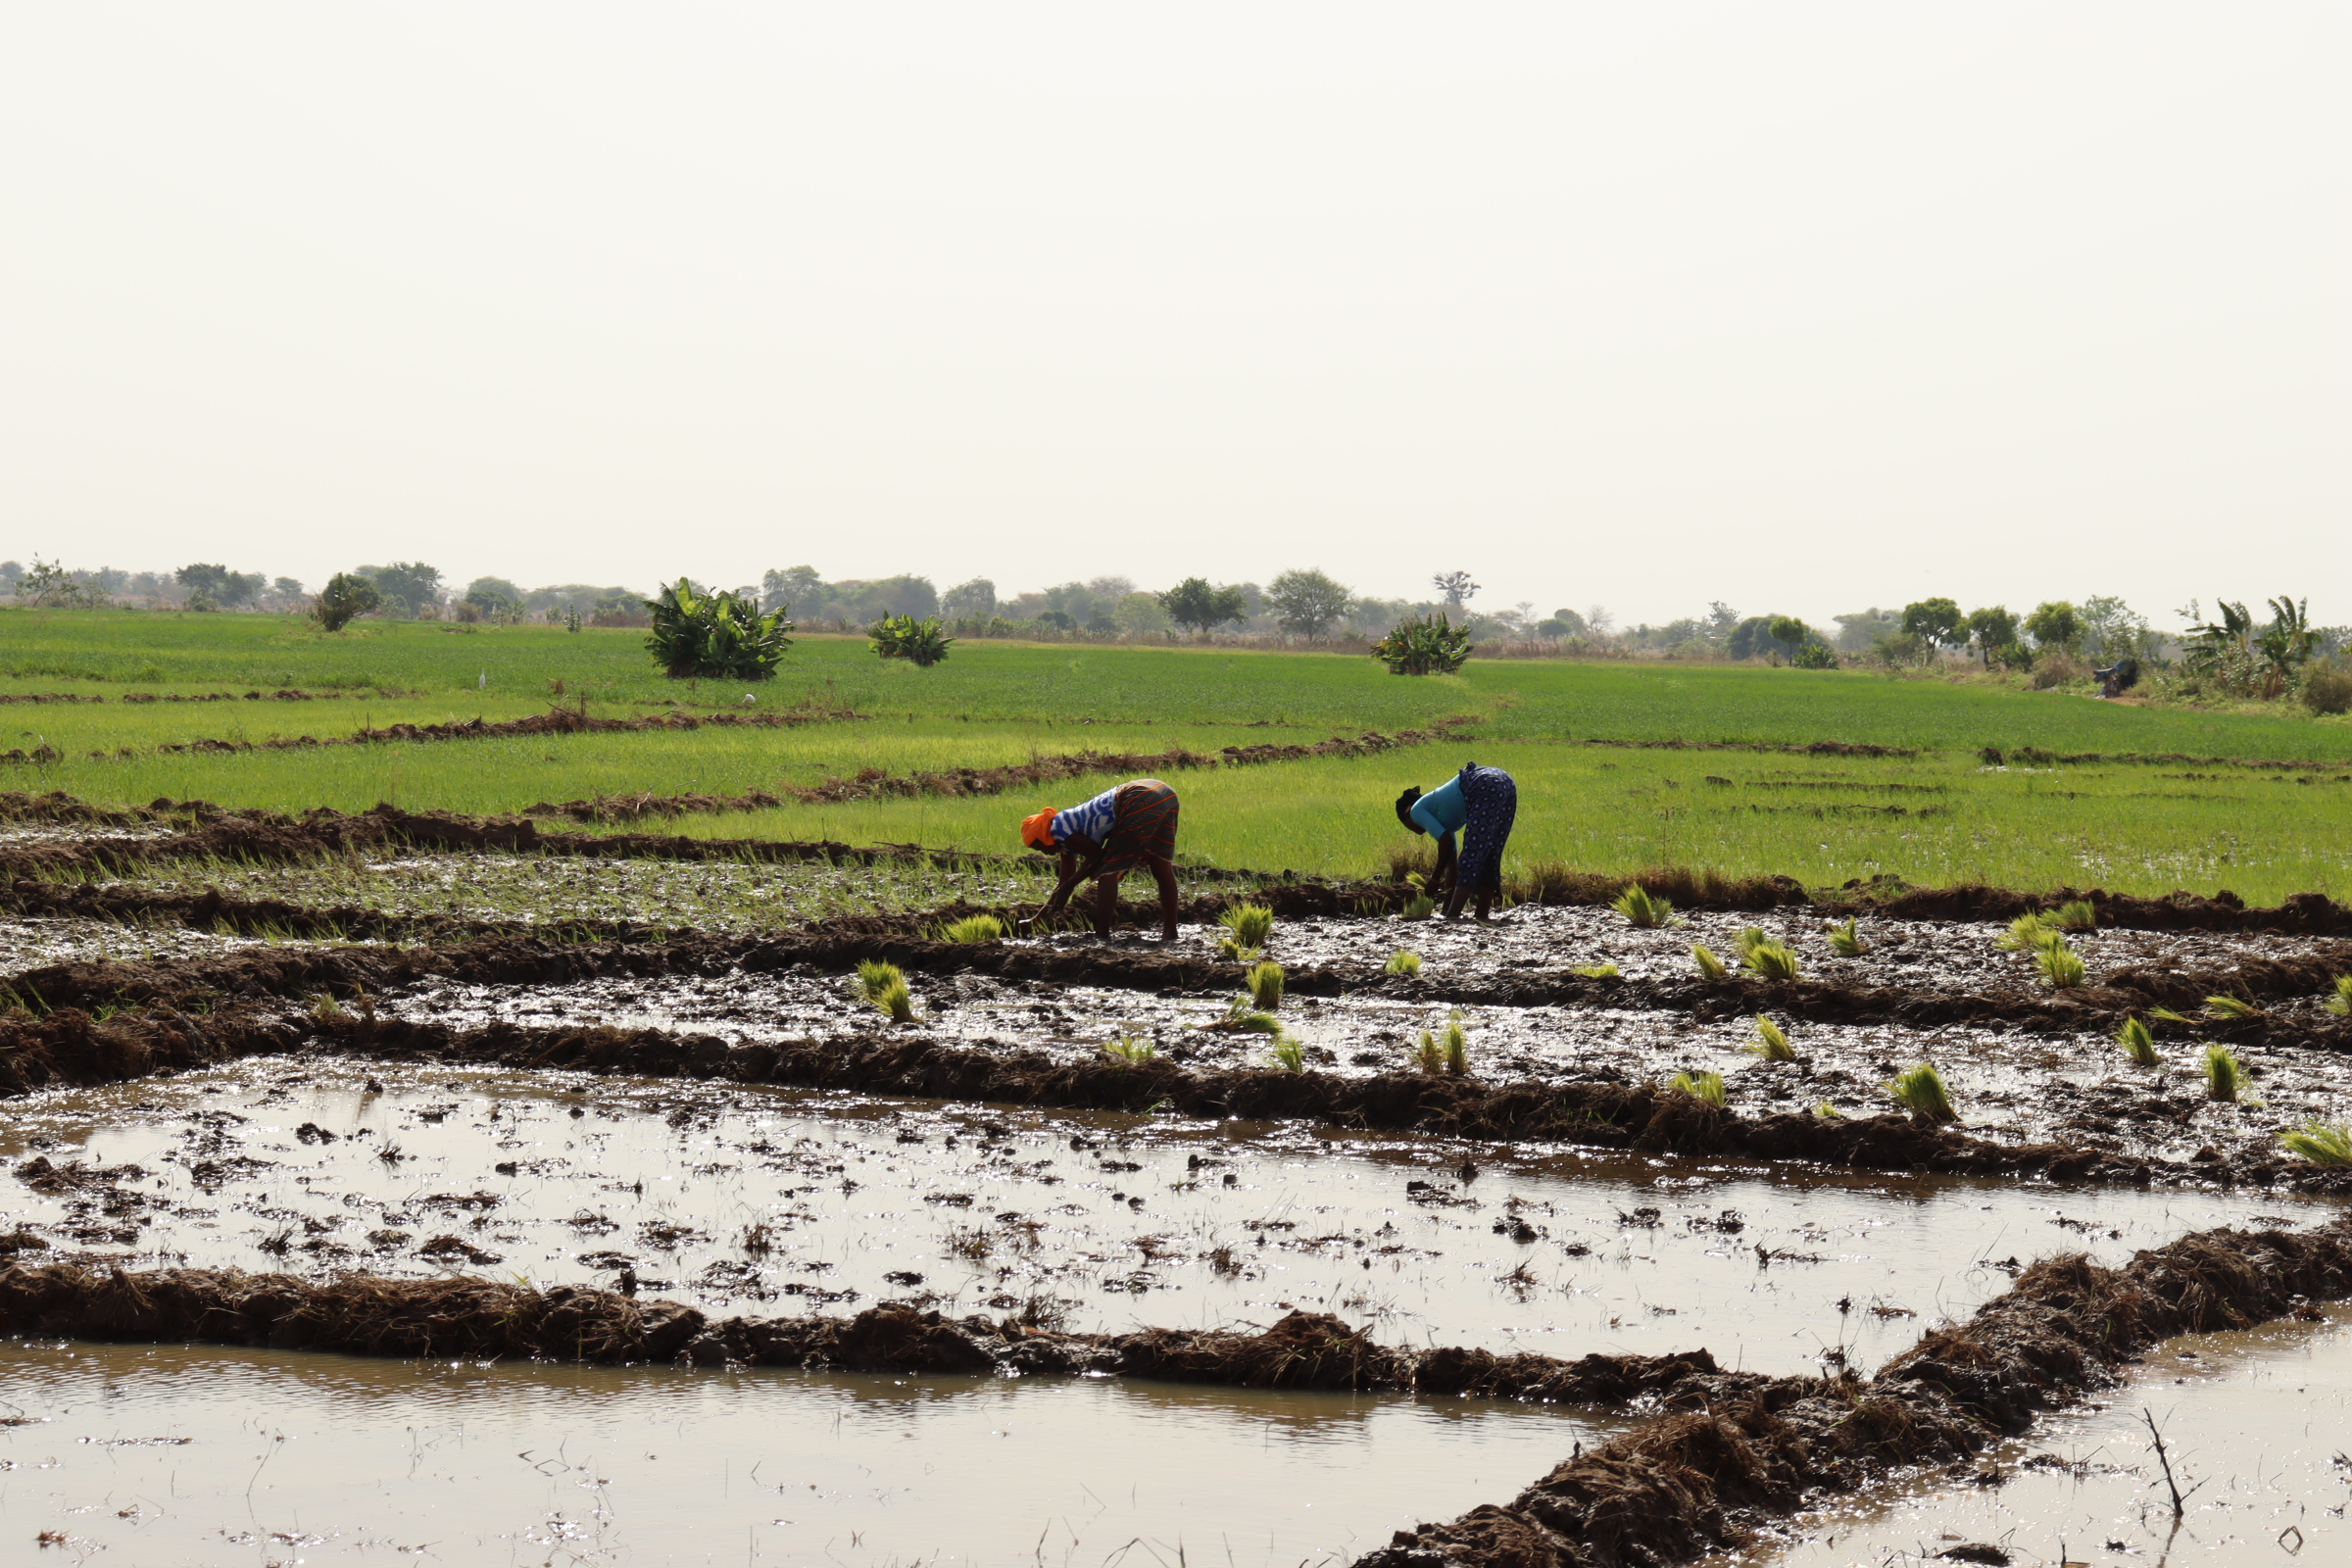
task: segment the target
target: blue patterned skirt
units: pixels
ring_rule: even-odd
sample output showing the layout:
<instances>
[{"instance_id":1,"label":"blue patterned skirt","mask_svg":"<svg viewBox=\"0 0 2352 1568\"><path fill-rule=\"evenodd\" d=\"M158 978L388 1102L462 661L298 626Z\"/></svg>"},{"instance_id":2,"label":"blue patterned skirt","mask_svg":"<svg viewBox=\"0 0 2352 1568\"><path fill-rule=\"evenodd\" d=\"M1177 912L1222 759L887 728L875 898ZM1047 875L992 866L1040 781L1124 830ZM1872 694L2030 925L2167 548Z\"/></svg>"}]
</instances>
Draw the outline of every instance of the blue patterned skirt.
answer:
<instances>
[{"instance_id":1,"label":"blue patterned skirt","mask_svg":"<svg viewBox=\"0 0 2352 1568\"><path fill-rule=\"evenodd\" d=\"M1460 769L1459 782L1467 816L1456 867L1456 887L1475 893L1499 892L1501 855L1515 822L1516 788L1514 779L1504 770L1471 763Z\"/></svg>"}]
</instances>

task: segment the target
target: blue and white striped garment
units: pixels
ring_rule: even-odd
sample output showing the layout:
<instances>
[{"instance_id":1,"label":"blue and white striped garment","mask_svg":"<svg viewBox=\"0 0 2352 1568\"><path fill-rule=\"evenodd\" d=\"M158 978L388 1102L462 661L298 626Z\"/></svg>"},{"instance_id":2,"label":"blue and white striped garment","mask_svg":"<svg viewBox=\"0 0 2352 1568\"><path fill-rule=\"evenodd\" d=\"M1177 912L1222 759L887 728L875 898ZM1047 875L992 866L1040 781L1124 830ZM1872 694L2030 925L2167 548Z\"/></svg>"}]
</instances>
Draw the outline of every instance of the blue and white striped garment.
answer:
<instances>
[{"instance_id":1,"label":"blue and white striped garment","mask_svg":"<svg viewBox=\"0 0 2352 1568\"><path fill-rule=\"evenodd\" d=\"M1083 834L1100 846L1107 842L1115 816L1115 801L1123 784L1107 790L1079 806L1057 811L1051 827L1057 843L1065 841L1073 834Z\"/></svg>"}]
</instances>

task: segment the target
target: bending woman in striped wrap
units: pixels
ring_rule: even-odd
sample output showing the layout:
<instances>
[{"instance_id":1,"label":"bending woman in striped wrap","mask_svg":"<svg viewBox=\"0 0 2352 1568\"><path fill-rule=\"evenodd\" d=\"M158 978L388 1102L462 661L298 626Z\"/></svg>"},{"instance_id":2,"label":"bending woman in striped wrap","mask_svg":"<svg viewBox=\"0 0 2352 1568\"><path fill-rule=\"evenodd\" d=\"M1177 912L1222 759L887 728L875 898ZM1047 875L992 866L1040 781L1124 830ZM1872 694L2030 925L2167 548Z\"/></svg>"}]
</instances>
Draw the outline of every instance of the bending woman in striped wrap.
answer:
<instances>
[{"instance_id":1,"label":"bending woman in striped wrap","mask_svg":"<svg viewBox=\"0 0 2352 1568\"><path fill-rule=\"evenodd\" d=\"M1494 897L1500 890L1500 858L1516 817L1516 783L1505 770L1466 762L1456 777L1426 796L1417 786L1406 789L1396 802L1396 816L1410 831L1436 836L1438 855L1434 887L1447 890L1443 912L1447 919L1458 918L1466 901L1474 892L1477 898L1476 918L1488 920ZM1463 835L1457 858L1454 835Z\"/></svg>"},{"instance_id":2,"label":"bending woman in striped wrap","mask_svg":"<svg viewBox=\"0 0 2352 1568\"><path fill-rule=\"evenodd\" d=\"M1100 934L1109 937L1117 911L1117 886L1123 874L1141 864L1147 865L1157 883L1162 918L1162 939L1173 943L1177 937L1178 891L1172 863L1179 817L1177 794L1164 782L1149 778L1130 781L1066 810L1043 810L1022 821L1023 842L1031 849L1059 856L1059 883L1038 917L1058 914L1079 882L1098 878L1096 925ZM1032 923L1024 919L1020 925L1024 935Z\"/></svg>"}]
</instances>

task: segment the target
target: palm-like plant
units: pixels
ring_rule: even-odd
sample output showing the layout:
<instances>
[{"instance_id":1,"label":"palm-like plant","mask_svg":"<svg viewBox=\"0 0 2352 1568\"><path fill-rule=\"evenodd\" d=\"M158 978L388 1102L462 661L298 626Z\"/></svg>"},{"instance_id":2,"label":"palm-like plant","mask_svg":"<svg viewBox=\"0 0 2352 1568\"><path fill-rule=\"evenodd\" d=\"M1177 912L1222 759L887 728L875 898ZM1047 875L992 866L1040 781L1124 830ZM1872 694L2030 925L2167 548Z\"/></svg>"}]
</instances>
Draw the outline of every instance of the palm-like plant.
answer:
<instances>
[{"instance_id":1,"label":"palm-like plant","mask_svg":"<svg viewBox=\"0 0 2352 1568\"><path fill-rule=\"evenodd\" d=\"M662 589L656 599L644 601L652 616L652 628L645 645L670 677L757 680L770 679L791 643L792 622L782 609L762 615L756 602L725 591L704 593L684 577Z\"/></svg>"}]
</instances>

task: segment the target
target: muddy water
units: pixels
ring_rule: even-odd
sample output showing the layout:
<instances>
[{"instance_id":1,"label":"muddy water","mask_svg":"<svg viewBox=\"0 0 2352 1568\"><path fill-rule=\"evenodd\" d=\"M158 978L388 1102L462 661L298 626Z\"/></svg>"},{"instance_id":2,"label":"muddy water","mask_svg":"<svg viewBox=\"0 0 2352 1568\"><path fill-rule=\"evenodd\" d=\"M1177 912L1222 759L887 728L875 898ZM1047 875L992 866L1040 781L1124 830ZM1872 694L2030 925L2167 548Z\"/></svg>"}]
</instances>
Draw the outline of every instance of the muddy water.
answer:
<instances>
[{"instance_id":1,"label":"muddy water","mask_svg":"<svg viewBox=\"0 0 2352 1568\"><path fill-rule=\"evenodd\" d=\"M1940 1315L1965 1315L2036 1256L2082 1248L2108 1261L2196 1228L2268 1216L2298 1224L2333 1210L2295 1200L1875 1177L1317 1134L1313 1129L888 1101L719 1084L396 1067L289 1059L28 1100L1 1135L0 1232L28 1229L57 1255L330 1274L358 1269L418 1277L452 1270L637 1289L751 1316L851 1311L890 1298L960 1313L1037 1309L1078 1331L1270 1323L1293 1307L1337 1312L1391 1343L1583 1353L1709 1348L1723 1364L1778 1373L1813 1370L1827 1354L1872 1366Z\"/></svg>"},{"instance_id":2,"label":"muddy water","mask_svg":"<svg viewBox=\"0 0 2352 1568\"><path fill-rule=\"evenodd\" d=\"M280 1353L19 1342L1 1346L0 1478L0 1535L27 1558L37 1533L60 1532L66 1556L130 1565L423 1560L459 1563L1099 1564L1133 1543L1131 1562L1340 1563L1419 1517L1451 1517L1618 1428L1549 1408L1292 1394L1275 1396L1103 1380L1009 1381L430 1364Z\"/></svg>"},{"instance_id":3,"label":"muddy water","mask_svg":"<svg viewBox=\"0 0 2352 1568\"><path fill-rule=\"evenodd\" d=\"M217 957L268 945L263 939L195 931L177 925L126 926L108 921L66 918L44 918L35 920L0 920L0 984L7 976L49 965L76 962L176 960Z\"/></svg>"},{"instance_id":4,"label":"muddy water","mask_svg":"<svg viewBox=\"0 0 2352 1568\"><path fill-rule=\"evenodd\" d=\"M1791 1544L1772 1544L1717 1562L1712 1568L1840 1568L1919 1562L1967 1542L2001 1545L2018 1565L2162 1563L2186 1568L2352 1562L2352 1525L2346 1519L2352 1449L2352 1308L2338 1306L2320 1323L2279 1322L2242 1333L2185 1337L2158 1347L2127 1382L2084 1409L2045 1420L2027 1439L2002 1446L1948 1474L1800 1519ZM2186 1505L2178 1523L2144 1418L2155 1416Z\"/></svg>"},{"instance_id":5,"label":"muddy water","mask_svg":"<svg viewBox=\"0 0 2352 1568\"><path fill-rule=\"evenodd\" d=\"M1702 1022L1683 1012L1544 1005L1462 1007L1474 1073L1501 1080L1660 1082L1683 1070L1721 1072L1733 1107L1750 1114L1810 1109L1826 1102L1846 1116L1892 1109L1883 1082L1920 1059L1937 1063L1972 1133L2021 1142L2086 1142L2184 1161L2203 1149L2275 1151L2275 1132L2314 1117L2340 1120L2352 1096L2352 1057L2249 1046L2239 1051L2256 1088L2244 1102L2213 1102L2204 1092L2201 1046L2185 1037L2163 1039L2164 1067L2133 1068L2106 1033L2026 1034L1995 1024L1935 1028L1787 1023L1799 1064L1765 1064L1751 1052L1757 1028L1746 1016ZM503 1020L540 1028L601 1024L712 1033L733 1042L850 1039L888 1027L858 991L855 975L781 973L609 978L558 986L481 986L434 980L393 994L387 1007L399 1015L473 1027ZM1234 991L1192 997L965 974L908 976L919 1019L905 1032L977 1050L1036 1050L1065 1061L1093 1055L1122 1032L1150 1040L1169 1061L1208 1067L1266 1065L1271 1054L1265 1035L1218 1030L1241 984L1237 965ZM1289 998L1279 1014L1315 1070L1349 1077L1403 1070L1423 1030L1444 1031L1454 1007L1367 998Z\"/></svg>"}]
</instances>

